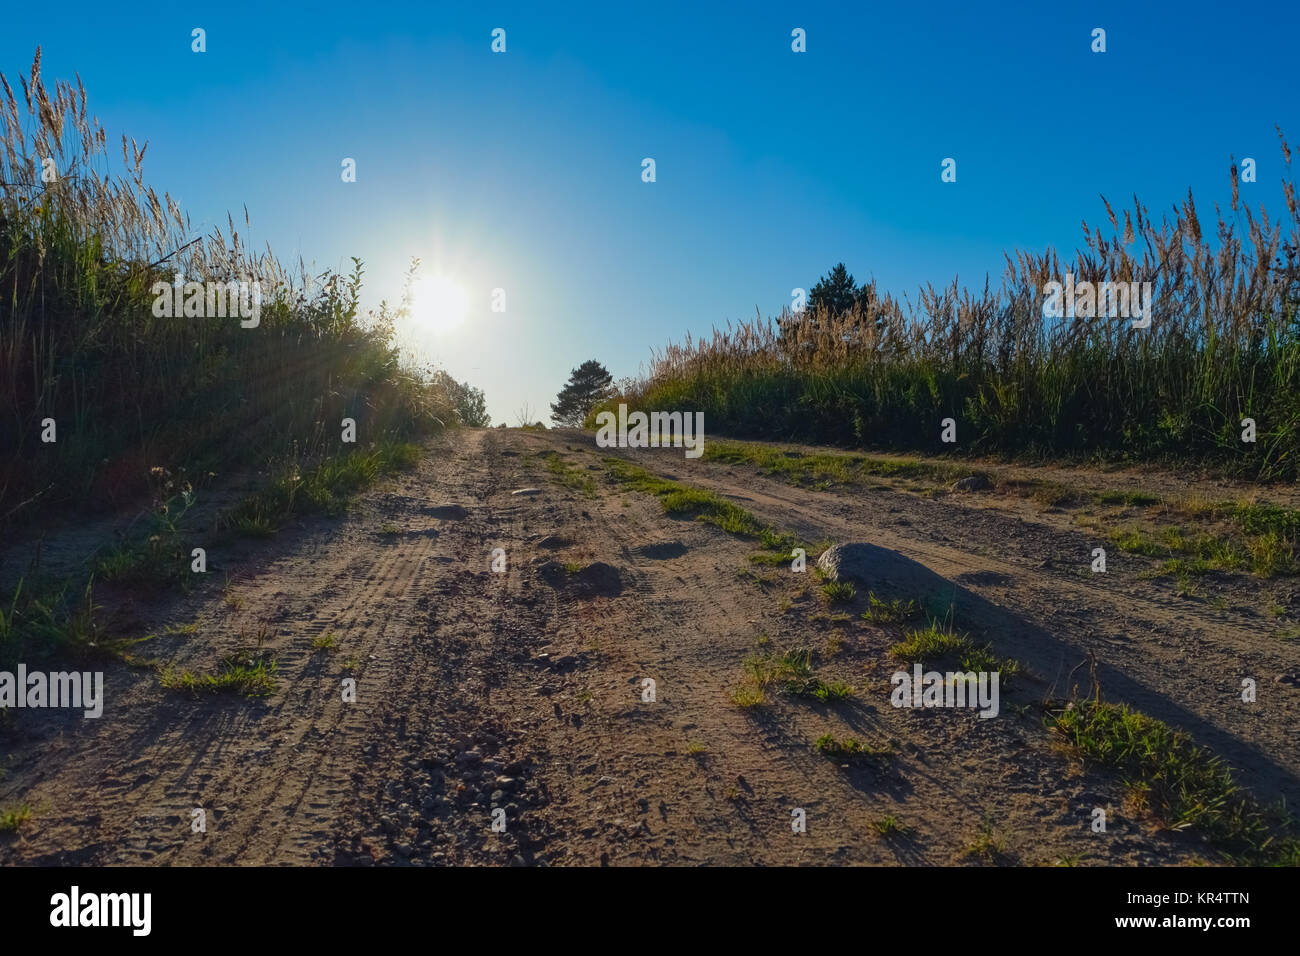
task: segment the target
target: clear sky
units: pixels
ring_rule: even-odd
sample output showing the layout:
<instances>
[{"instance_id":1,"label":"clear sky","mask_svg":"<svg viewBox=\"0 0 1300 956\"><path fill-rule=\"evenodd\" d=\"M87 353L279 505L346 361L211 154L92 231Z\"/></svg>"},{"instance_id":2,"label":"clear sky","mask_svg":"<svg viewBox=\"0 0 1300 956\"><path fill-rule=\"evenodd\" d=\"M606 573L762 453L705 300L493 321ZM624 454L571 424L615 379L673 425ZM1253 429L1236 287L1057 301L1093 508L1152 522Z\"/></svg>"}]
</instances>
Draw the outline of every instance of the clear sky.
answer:
<instances>
[{"instance_id":1,"label":"clear sky","mask_svg":"<svg viewBox=\"0 0 1300 956\"><path fill-rule=\"evenodd\" d=\"M248 205L254 246L268 242L281 258L343 269L355 255L367 263L367 303L397 298L410 256L464 288L469 317L451 330L409 329L407 338L454 375L484 388L494 421L509 420L526 401L541 418L572 367L596 357L617 377L634 374L653 348L732 319L774 314L838 261L894 293L912 293L925 281L977 283L1001 272L1004 248L1075 250L1082 220L1105 227L1102 193L1118 208L1137 194L1156 216L1194 190L1204 221L1228 204L1228 156L1256 158L1259 183L1242 185L1243 198L1280 212L1283 169L1275 123L1300 147L1300 3L1115 3L787 3L705 4L278 3L94 4L72 0L57 5L6 2L0 34L0 69L13 80L42 45L46 81L79 72L112 144L120 131L150 143L144 169L152 185L170 191L197 224L216 225ZM957 183L939 180L944 157L957 160ZM194 27L206 29L207 53L190 51ZM490 311L492 289L506 290L506 312ZM491 52L493 28L506 30L506 53ZM356 159L356 183L341 181L343 158ZM1106 53L1090 51L1095 27L1106 29ZM806 53L791 51L794 28L806 30ZM645 157L656 160L656 183L641 181Z\"/></svg>"}]
</instances>

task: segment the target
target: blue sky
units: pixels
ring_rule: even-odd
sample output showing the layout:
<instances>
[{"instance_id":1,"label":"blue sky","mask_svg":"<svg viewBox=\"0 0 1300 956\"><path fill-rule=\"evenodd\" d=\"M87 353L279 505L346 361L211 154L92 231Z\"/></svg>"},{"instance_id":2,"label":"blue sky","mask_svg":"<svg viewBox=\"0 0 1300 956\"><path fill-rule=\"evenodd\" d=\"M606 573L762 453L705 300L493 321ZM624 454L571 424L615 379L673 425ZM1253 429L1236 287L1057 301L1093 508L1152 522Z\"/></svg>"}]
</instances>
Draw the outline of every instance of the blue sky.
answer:
<instances>
[{"instance_id":1,"label":"blue sky","mask_svg":"<svg viewBox=\"0 0 1300 956\"><path fill-rule=\"evenodd\" d=\"M617 377L634 374L653 348L732 319L774 314L838 261L893 293L912 293L925 281L982 284L985 273L1000 275L1004 248L1075 250L1082 221L1105 225L1100 193L1119 208L1136 193L1157 217L1193 190L1204 219L1228 203L1228 156L1256 158L1260 181L1242 186L1243 198L1280 212L1282 164L1275 123L1300 147L1300 72L1295 66L1300 4L1277 2L1236 9L1205 3L1097 3L1062 9L1035 3L818 4L757 2L732 9L704 4L325 3L309 4L61 5L10 4L0 38L0 69L13 80L42 45L46 80L82 74L92 110L110 132L150 140L145 176L178 199L196 224L217 225L247 204L254 244L328 268L365 260L367 303L396 299L411 255L465 287L471 305L467 322L441 335L408 328L407 340L454 375L484 388L494 421L510 420L526 401L540 418L574 366L596 357ZM190 52L192 28L207 30L207 53ZM1092 28L1107 30L1107 53L1090 52ZM957 159L957 183L940 182L940 162ZM357 160L357 183L341 182L342 158ZM506 313L490 312L491 289L506 289ZM806 30L807 53L791 52L791 29ZM491 30L506 29L506 53L491 53ZM641 182L642 158L656 160L657 182Z\"/></svg>"}]
</instances>

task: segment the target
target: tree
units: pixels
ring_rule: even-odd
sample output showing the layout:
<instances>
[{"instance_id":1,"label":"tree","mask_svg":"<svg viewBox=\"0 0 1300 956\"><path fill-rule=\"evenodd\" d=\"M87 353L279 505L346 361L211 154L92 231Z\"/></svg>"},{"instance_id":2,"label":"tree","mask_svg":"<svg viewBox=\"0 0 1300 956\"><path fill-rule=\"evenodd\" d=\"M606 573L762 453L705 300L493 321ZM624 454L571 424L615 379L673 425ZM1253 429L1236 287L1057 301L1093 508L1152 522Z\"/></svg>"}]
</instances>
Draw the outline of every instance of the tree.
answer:
<instances>
[{"instance_id":1,"label":"tree","mask_svg":"<svg viewBox=\"0 0 1300 956\"><path fill-rule=\"evenodd\" d=\"M823 321L832 327L846 328L845 337L862 335L864 324L874 325L878 332L882 324L882 306L874 281L858 286L842 261L820 279L809 293L807 307L803 313L785 316L780 323L779 334L782 347L790 349L798 331L818 330ZM859 310L849 325L842 324L844 317L855 310ZM812 347L810 343L804 342L805 349Z\"/></svg>"},{"instance_id":2,"label":"tree","mask_svg":"<svg viewBox=\"0 0 1300 956\"><path fill-rule=\"evenodd\" d=\"M841 261L827 275L822 277L809 293L809 307L814 311L823 306L831 317L838 316L852 308L866 290L855 285L854 277L848 273L845 264Z\"/></svg>"},{"instance_id":3,"label":"tree","mask_svg":"<svg viewBox=\"0 0 1300 956\"><path fill-rule=\"evenodd\" d=\"M485 395L482 390L472 386L467 382L458 382L445 371L440 370L434 374L434 382L445 390L449 399L462 425L470 427L490 427L491 421L486 409Z\"/></svg>"},{"instance_id":4,"label":"tree","mask_svg":"<svg viewBox=\"0 0 1300 956\"><path fill-rule=\"evenodd\" d=\"M613 377L597 360L588 360L572 371L569 381L557 395L557 401L551 404L551 418L554 423L561 426L580 427L585 421L590 410L600 401L609 396Z\"/></svg>"}]
</instances>

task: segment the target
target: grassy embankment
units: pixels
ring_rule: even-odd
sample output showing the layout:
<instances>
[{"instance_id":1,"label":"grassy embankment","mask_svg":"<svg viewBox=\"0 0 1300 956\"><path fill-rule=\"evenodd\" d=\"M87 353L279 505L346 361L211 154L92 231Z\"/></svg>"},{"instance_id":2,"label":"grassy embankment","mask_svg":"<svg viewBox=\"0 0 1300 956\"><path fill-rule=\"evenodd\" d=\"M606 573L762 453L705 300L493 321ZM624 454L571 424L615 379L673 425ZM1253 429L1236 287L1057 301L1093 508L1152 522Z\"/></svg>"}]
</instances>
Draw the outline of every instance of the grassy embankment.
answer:
<instances>
[{"instance_id":1,"label":"grassy embankment","mask_svg":"<svg viewBox=\"0 0 1300 956\"><path fill-rule=\"evenodd\" d=\"M249 251L228 216L229 233L198 234L169 195L159 196L142 178L143 148L122 137L123 173L111 174L107 134L88 112L81 83L44 85L38 53L29 76L20 76L18 93L0 76L0 526L6 542L36 537L48 526L125 510L146 512L127 537L87 555L84 571L52 579L36 567L0 592L0 664L96 645L94 584L105 580L154 587L188 582L191 547L210 543L215 533L269 534L292 513L339 510L351 494L394 468L411 466L418 452L411 442L456 421L447 388L400 364L392 330L401 308L361 314L361 262L347 275L310 275L301 262L291 271L270 254ZM192 300L202 315L157 316L155 283L171 283L249 283L244 312L222 316L204 293ZM192 528L196 499L235 472L265 476L261 488L241 504ZM356 422L355 444L342 442L344 418ZM251 318L253 281L261 288L260 308Z\"/></svg>"}]
</instances>

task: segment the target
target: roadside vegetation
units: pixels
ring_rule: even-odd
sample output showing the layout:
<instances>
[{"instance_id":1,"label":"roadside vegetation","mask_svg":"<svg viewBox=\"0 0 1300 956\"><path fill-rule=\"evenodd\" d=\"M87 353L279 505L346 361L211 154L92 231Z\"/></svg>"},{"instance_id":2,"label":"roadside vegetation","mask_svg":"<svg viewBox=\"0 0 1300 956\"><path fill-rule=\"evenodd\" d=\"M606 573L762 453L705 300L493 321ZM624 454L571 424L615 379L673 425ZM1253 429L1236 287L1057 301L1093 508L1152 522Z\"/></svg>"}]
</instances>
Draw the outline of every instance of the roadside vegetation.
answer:
<instances>
[{"instance_id":1,"label":"roadside vegetation","mask_svg":"<svg viewBox=\"0 0 1300 956\"><path fill-rule=\"evenodd\" d=\"M745 538L756 539L768 552L789 553L796 545L796 539L790 534L779 532L761 521L750 512L715 493L658 477L648 470L619 458L605 457L604 463L613 480L629 489L654 495L659 498L666 513L694 517L698 520L714 525L729 533Z\"/></svg>"},{"instance_id":2,"label":"roadside vegetation","mask_svg":"<svg viewBox=\"0 0 1300 956\"><path fill-rule=\"evenodd\" d=\"M1285 210L1271 217L1242 199L1233 166L1230 201L1216 219L1203 224L1192 196L1160 220L1138 201L1126 211L1103 201L1109 232L1085 225L1085 245L1072 259L1056 252L1009 252L1003 279L973 289L927 286L906 304L878 291L873 281L859 287L841 264L812 289L807 311L716 328L711 337L669 345L653 355L647 372L592 412L627 403L630 409L703 411L711 434L768 440L964 454L1091 457L1204 464L1255 479L1293 479L1300 474L1300 213L1293 181L1284 180ZM1134 328L1132 317L1044 317L1044 290L1049 282L1065 283L1067 272L1079 282L1151 282L1150 328ZM941 421L955 420L956 444L941 443ZM1242 441L1247 417L1255 422L1255 441ZM1292 152L1279 131L1283 160L1290 166Z\"/></svg>"},{"instance_id":3,"label":"roadside vegetation","mask_svg":"<svg viewBox=\"0 0 1300 956\"><path fill-rule=\"evenodd\" d=\"M1080 524L1101 525L1098 514L1108 514L1106 536L1120 550L1162 559L1156 573L1183 576L1212 572L1247 573L1263 578L1300 574L1300 511L1257 500L1209 500L1139 491L1096 490L1049 480L1002 477L995 472L976 472L989 480L994 492L1034 500L1046 508L1075 507ZM944 492L953 480L973 474L969 467L954 463L841 452L806 452L777 445L719 440L707 443L703 459L750 467L795 486L818 490L877 487L880 482L931 497Z\"/></svg>"},{"instance_id":4,"label":"roadside vegetation","mask_svg":"<svg viewBox=\"0 0 1300 956\"><path fill-rule=\"evenodd\" d=\"M1091 700L1008 703L1008 709L1023 716L1031 710L1043 712L1043 726L1075 761L1116 774L1124 795L1123 813L1158 828L1197 834L1223 860L1248 865L1300 865L1300 839L1295 822L1283 806L1262 806L1223 759L1182 731L1126 706L1100 702L1099 694ZM884 656L893 667L952 667L961 672L999 672L1001 689L1012 689L1025 670L1018 661L1001 657L990 643L980 643L955 628L951 618L906 595L883 598L872 591L860 592L849 583L823 580L816 588L832 603L860 613L808 613L788 626L817 633L819 625L836 628L827 641L827 661L838 653L845 642L858 643L862 638L842 633L857 617L865 627L896 635ZM779 649L763 634L756 650L741 663L741 679L730 689L730 703L744 711L763 712L788 699L832 704L850 700L856 695L850 683L817 674L818 653L803 644ZM606 465L624 485L656 495L665 503L692 502L702 519L753 538L761 531L789 543L757 517L717 495L667 480L619 459L606 458ZM897 756L892 747L824 732L812 745L817 753L851 766ZM1284 509L1245 503L1217 508L1245 531L1264 533L1289 530L1291 520ZM988 863L1007 861L1007 840L987 822L962 852L964 857ZM1143 509L1175 507L1207 514L1216 508L1137 494L1096 493L1098 503ZM748 557L751 563L776 568L787 563L785 555L766 549ZM782 575L764 579L787 614L792 600L780 596ZM884 837L902 832L902 825L889 816L877 828ZM811 585L790 578L791 594L807 593Z\"/></svg>"},{"instance_id":5,"label":"roadside vegetation","mask_svg":"<svg viewBox=\"0 0 1300 956\"><path fill-rule=\"evenodd\" d=\"M92 116L81 81L45 83L39 49L30 71L12 84L0 74L0 453L0 535L7 542L39 535L49 524L138 511L139 516L117 540L100 542L72 578L49 579L39 566L0 584L0 663L95 645L93 590L96 582L144 589L188 587L196 537L191 514L206 492L237 474L262 476L261 487L217 519L217 530L249 535L271 535L293 514L340 514L349 497L391 471L412 466L419 455L415 442L459 422L485 424L482 393L438 370L405 366L394 343L394 326L407 314L408 300L364 312L360 301L364 266L313 275L301 261L291 268L241 237L233 220L201 233L168 194L159 195L143 178L144 146L123 136L118 171L108 133ZM156 316L156 285L177 283L257 283L261 299L255 322L239 314ZM355 440L344 441L345 419L354 422Z\"/></svg>"},{"instance_id":6,"label":"roadside vegetation","mask_svg":"<svg viewBox=\"0 0 1300 956\"><path fill-rule=\"evenodd\" d=\"M1205 837L1209 843L1238 862L1254 865L1300 865L1300 843L1293 821L1282 808L1262 807L1243 787L1230 767L1207 749L1194 743L1185 733L1125 706L1086 700L1073 702L1048 714L1047 727L1060 736L1086 761L1120 772L1131 812L1172 830L1191 829Z\"/></svg>"}]
</instances>

